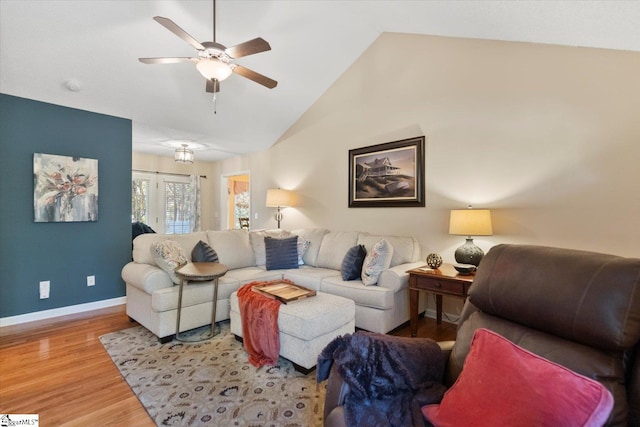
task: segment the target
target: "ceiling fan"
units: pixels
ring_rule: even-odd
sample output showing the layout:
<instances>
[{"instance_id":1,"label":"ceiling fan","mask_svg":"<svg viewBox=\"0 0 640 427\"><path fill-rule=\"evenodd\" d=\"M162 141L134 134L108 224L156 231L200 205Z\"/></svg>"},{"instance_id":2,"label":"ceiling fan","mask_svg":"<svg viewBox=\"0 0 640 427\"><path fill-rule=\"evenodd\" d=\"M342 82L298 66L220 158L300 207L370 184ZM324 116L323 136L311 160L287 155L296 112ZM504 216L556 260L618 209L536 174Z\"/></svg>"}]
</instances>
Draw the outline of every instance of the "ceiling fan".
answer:
<instances>
[{"instance_id":1,"label":"ceiling fan","mask_svg":"<svg viewBox=\"0 0 640 427\"><path fill-rule=\"evenodd\" d=\"M206 79L206 92L215 93L220 90L220 82L235 73L271 89L277 87L277 81L272 79L234 62L235 59L266 51L271 50L269 43L260 37L248 41L228 48L221 44L216 42L216 33L215 29L216 17L216 0L213 0L213 41L199 42L171 20L167 18L158 16L152 18L157 22L192 46L197 50L198 57L171 57L149 58L139 58L140 62L147 64L166 64L186 62L193 62L198 70Z\"/></svg>"}]
</instances>

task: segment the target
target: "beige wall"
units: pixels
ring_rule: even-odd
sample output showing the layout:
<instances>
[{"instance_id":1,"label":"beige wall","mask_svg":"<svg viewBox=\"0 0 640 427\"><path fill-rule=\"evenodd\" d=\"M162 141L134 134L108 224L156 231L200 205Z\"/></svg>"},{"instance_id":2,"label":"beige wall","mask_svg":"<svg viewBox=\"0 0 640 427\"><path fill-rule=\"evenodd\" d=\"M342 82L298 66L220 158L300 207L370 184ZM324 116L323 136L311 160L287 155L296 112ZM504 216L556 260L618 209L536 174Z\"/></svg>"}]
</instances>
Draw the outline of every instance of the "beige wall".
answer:
<instances>
[{"instance_id":1,"label":"beige wall","mask_svg":"<svg viewBox=\"0 0 640 427\"><path fill-rule=\"evenodd\" d=\"M269 150L201 166L195 163L200 173L209 175L204 217L208 228L218 228L219 176L242 171L251 172L252 212L260 217L252 220L252 228L274 228L273 209L264 207L265 190L274 186L298 191L299 207L284 209L283 228L322 227L338 230L356 230L414 236L421 242L424 254L437 251L450 263L463 237L447 235L449 210L472 203L475 207L492 209L495 235L474 239L485 250L500 242L526 243L586 249L628 256L640 256L640 78L640 53L632 52L388 33L383 34ZM347 208L348 150L419 135L426 136L426 206L422 208ZM134 154L134 168L167 169L188 173L170 159L157 160Z\"/></svg>"},{"instance_id":2,"label":"beige wall","mask_svg":"<svg viewBox=\"0 0 640 427\"><path fill-rule=\"evenodd\" d=\"M492 209L495 235L474 239L485 250L500 242L540 244L584 249L640 257L640 53L594 49L384 33L285 134L275 146L266 151L217 163L218 173L251 170L253 212L260 214L251 227L275 227L271 210L264 207L266 189L273 186L296 190L300 195L300 206L284 210L283 228L316 227L417 236L425 253L438 252L451 263L454 249L464 241L462 237L448 235L448 211L472 203L475 207ZM347 208L348 150L419 135L426 135L426 206L422 208Z\"/></svg>"},{"instance_id":3,"label":"beige wall","mask_svg":"<svg viewBox=\"0 0 640 427\"><path fill-rule=\"evenodd\" d=\"M260 217L252 220L252 228L274 228L273 209L263 207L267 188L280 187L299 192L300 206L284 210L283 228L313 227L415 236L423 246L423 254L439 252L447 262L453 262L453 250L464 242L461 236L448 236L448 215L451 208L464 208L467 204L492 209L495 235L474 239L485 250L498 243L524 243L585 249L627 256L640 256L640 54L631 52L387 33L382 35L282 137L270 150L215 163L209 170L213 202L217 204L219 175L249 170L251 174L252 212ZM426 206L422 208L348 208L348 150L420 135L426 136Z\"/></svg>"}]
</instances>

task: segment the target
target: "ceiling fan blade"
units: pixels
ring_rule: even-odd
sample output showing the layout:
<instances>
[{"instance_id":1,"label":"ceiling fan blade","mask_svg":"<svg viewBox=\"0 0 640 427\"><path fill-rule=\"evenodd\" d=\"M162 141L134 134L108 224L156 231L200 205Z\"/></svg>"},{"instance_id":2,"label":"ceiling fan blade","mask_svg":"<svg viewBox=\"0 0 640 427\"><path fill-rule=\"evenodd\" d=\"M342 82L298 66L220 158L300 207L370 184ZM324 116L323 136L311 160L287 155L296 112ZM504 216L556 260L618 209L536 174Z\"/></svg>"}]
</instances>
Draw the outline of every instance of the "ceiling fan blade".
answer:
<instances>
[{"instance_id":1,"label":"ceiling fan blade","mask_svg":"<svg viewBox=\"0 0 640 427\"><path fill-rule=\"evenodd\" d=\"M232 71L242 76L262 85L270 89L277 87L278 82L263 75L245 67L236 64L232 67Z\"/></svg>"},{"instance_id":2,"label":"ceiling fan blade","mask_svg":"<svg viewBox=\"0 0 640 427\"><path fill-rule=\"evenodd\" d=\"M227 48L225 51L226 54L233 58L238 58L262 52L272 50L268 42L261 38L255 38L255 39Z\"/></svg>"},{"instance_id":3,"label":"ceiling fan blade","mask_svg":"<svg viewBox=\"0 0 640 427\"><path fill-rule=\"evenodd\" d=\"M220 82L216 79L206 80L206 92L210 93L214 93L219 92L220 88Z\"/></svg>"},{"instance_id":4,"label":"ceiling fan blade","mask_svg":"<svg viewBox=\"0 0 640 427\"><path fill-rule=\"evenodd\" d=\"M146 64L167 64L185 62L197 62L199 58L187 57L160 57L158 58L139 58L139 61Z\"/></svg>"},{"instance_id":5,"label":"ceiling fan blade","mask_svg":"<svg viewBox=\"0 0 640 427\"><path fill-rule=\"evenodd\" d=\"M157 16L152 18L159 23L179 37L191 45L198 50L205 50L204 46L171 20L167 18Z\"/></svg>"}]
</instances>

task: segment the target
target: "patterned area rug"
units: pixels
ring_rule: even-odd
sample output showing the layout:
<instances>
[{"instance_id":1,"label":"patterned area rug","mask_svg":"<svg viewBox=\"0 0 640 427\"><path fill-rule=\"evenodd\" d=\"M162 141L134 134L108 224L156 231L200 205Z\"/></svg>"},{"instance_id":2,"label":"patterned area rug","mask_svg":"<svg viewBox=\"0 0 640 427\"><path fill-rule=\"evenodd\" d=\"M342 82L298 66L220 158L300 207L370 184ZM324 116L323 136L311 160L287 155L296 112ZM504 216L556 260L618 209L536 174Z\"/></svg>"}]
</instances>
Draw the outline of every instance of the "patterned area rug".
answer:
<instances>
[{"instance_id":1,"label":"patterned area rug","mask_svg":"<svg viewBox=\"0 0 640 427\"><path fill-rule=\"evenodd\" d=\"M235 340L229 329L229 321L219 322L220 335L199 343L170 342L162 345L153 334L141 326L135 327L101 336L100 340L122 375L157 425L206 426L296 427L321 425L326 383L316 384L315 370L306 376L294 370L290 361L280 358L277 366L256 368L248 362L248 357L241 343Z\"/></svg>"}]
</instances>

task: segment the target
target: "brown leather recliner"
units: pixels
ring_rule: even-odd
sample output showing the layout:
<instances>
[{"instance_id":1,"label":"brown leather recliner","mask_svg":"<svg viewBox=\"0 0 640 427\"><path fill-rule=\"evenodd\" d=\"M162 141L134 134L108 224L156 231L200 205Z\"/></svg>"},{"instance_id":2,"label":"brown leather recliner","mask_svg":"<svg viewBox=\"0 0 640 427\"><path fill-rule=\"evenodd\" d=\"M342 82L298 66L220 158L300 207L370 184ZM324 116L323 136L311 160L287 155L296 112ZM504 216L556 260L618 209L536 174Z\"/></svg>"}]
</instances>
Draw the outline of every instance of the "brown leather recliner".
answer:
<instances>
[{"instance_id":1,"label":"brown leather recliner","mask_svg":"<svg viewBox=\"0 0 640 427\"><path fill-rule=\"evenodd\" d=\"M607 425L640 427L640 260L590 252L528 245L499 245L492 248L482 260L460 318L456 340L450 352L445 375L445 384L450 387L461 372L475 330L481 327L492 330L530 351L602 383L614 396L615 403ZM326 426L345 426L342 400L349 391L334 366L329 377L324 412Z\"/></svg>"}]
</instances>

